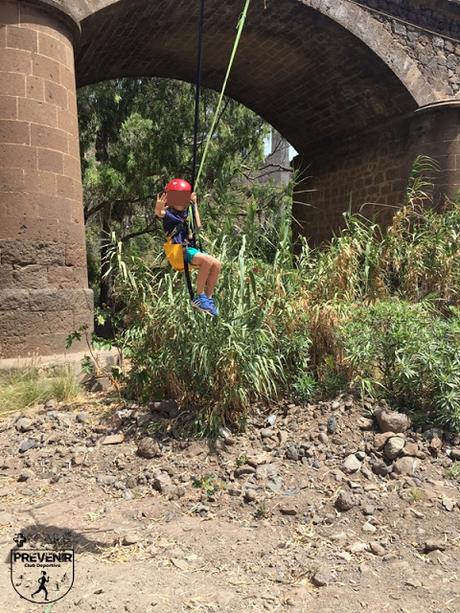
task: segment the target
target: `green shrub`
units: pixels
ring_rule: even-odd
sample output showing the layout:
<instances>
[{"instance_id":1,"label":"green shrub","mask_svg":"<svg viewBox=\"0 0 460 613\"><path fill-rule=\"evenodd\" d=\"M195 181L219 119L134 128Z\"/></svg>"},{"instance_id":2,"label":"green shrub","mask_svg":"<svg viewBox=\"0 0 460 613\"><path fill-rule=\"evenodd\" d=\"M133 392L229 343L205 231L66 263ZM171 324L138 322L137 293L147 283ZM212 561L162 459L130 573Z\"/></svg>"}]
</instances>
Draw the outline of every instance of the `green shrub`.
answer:
<instances>
[{"instance_id":1,"label":"green shrub","mask_svg":"<svg viewBox=\"0 0 460 613\"><path fill-rule=\"evenodd\" d=\"M317 382L315 378L312 374L307 372L308 373L301 373L298 377L294 382L292 388L294 398L297 402L304 403L308 402L312 398L318 387Z\"/></svg>"},{"instance_id":2,"label":"green shrub","mask_svg":"<svg viewBox=\"0 0 460 613\"><path fill-rule=\"evenodd\" d=\"M351 311L350 318L341 325L341 340L343 344L345 361L352 366L353 382L363 393L384 397L406 411L413 412L422 412L426 420L458 429L460 425L460 321L458 311L453 311L450 318L444 319L427 303L413 304L395 299L357 307Z\"/></svg>"},{"instance_id":3,"label":"green shrub","mask_svg":"<svg viewBox=\"0 0 460 613\"><path fill-rule=\"evenodd\" d=\"M455 480L459 480L460 482L460 462L456 461L454 461L452 465L445 470L445 475L447 479Z\"/></svg>"}]
</instances>

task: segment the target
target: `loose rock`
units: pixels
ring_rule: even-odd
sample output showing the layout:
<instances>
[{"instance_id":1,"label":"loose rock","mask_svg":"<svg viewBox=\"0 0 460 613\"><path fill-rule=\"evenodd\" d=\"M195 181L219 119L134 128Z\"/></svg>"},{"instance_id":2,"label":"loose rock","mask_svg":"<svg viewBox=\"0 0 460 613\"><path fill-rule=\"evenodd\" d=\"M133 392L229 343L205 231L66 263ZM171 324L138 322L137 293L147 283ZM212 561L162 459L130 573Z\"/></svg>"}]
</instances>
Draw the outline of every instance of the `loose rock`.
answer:
<instances>
[{"instance_id":1,"label":"loose rock","mask_svg":"<svg viewBox=\"0 0 460 613\"><path fill-rule=\"evenodd\" d=\"M108 475L100 474L96 476L96 478L97 482L102 485L114 485L117 480L117 478L113 475Z\"/></svg>"},{"instance_id":2,"label":"loose rock","mask_svg":"<svg viewBox=\"0 0 460 613\"><path fill-rule=\"evenodd\" d=\"M179 408L176 401L172 399L164 399L166 400L155 401L151 404L150 408L152 412L159 413L165 413L170 418L178 417L177 416L179 413Z\"/></svg>"},{"instance_id":3,"label":"loose rock","mask_svg":"<svg viewBox=\"0 0 460 613\"><path fill-rule=\"evenodd\" d=\"M273 436L274 436L274 432L272 428L264 428L260 430L260 434L262 438L269 438Z\"/></svg>"},{"instance_id":4,"label":"loose rock","mask_svg":"<svg viewBox=\"0 0 460 613\"><path fill-rule=\"evenodd\" d=\"M20 473L18 477L18 481L20 482L24 482L34 477L34 473L32 470L25 468Z\"/></svg>"},{"instance_id":5,"label":"loose rock","mask_svg":"<svg viewBox=\"0 0 460 613\"><path fill-rule=\"evenodd\" d=\"M373 429L373 420L369 418L365 417L361 417L358 423L360 429L364 431L372 431Z\"/></svg>"},{"instance_id":6,"label":"loose rock","mask_svg":"<svg viewBox=\"0 0 460 613\"><path fill-rule=\"evenodd\" d=\"M318 568L312 577L312 581L315 586L319 587L323 587L329 585L332 580L332 576L330 571L327 567Z\"/></svg>"},{"instance_id":7,"label":"loose rock","mask_svg":"<svg viewBox=\"0 0 460 613\"><path fill-rule=\"evenodd\" d=\"M385 555L385 550L383 546L377 542L371 542L369 545L371 551L374 555L381 556Z\"/></svg>"},{"instance_id":8,"label":"loose rock","mask_svg":"<svg viewBox=\"0 0 460 613\"><path fill-rule=\"evenodd\" d=\"M406 443L403 450L403 454L407 456L411 456L413 457L418 455L419 451L419 449L417 443L411 442L406 442Z\"/></svg>"},{"instance_id":9,"label":"loose rock","mask_svg":"<svg viewBox=\"0 0 460 613\"><path fill-rule=\"evenodd\" d=\"M398 475L413 475L417 466L416 461L413 457L406 456L398 459L395 463L393 468L393 472Z\"/></svg>"},{"instance_id":10,"label":"loose rock","mask_svg":"<svg viewBox=\"0 0 460 613\"><path fill-rule=\"evenodd\" d=\"M252 489L247 489L244 494L244 501L248 503L254 502L256 501L258 497L256 491Z\"/></svg>"},{"instance_id":11,"label":"loose rock","mask_svg":"<svg viewBox=\"0 0 460 613\"><path fill-rule=\"evenodd\" d=\"M335 502L335 506L339 512L344 512L348 511L355 506L357 502L355 497L351 493L347 491L341 491L338 496Z\"/></svg>"},{"instance_id":12,"label":"loose rock","mask_svg":"<svg viewBox=\"0 0 460 613\"><path fill-rule=\"evenodd\" d=\"M256 473L256 469L252 466L248 465L244 465L235 469L234 474L236 478L246 475L254 474Z\"/></svg>"},{"instance_id":13,"label":"loose rock","mask_svg":"<svg viewBox=\"0 0 460 613\"><path fill-rule=\"evenodd\" d=\"M350 474L351 473L357 472L360 468L361 467L361 463L357 457L353 454L352 454L348 456L347 456L342 465L343 468L345 472Z\"/></svg>"},{"instance_id":14,"label":"loose rock","mask_svg":"<svg viewBox=\"0 0 460 613\"><path fill-rule=\"evenodd\" d=\"M279 443L280 445L284 445L287 442L288 438L288 432L284 431L285 430L281 430L279 431L278 432L278 437Z\"/></svg>"},{"instance_id":15,"label":"loose rock","mask_svg":"<svg viewBox=\"0 0 460 613\"><path fill-rule=\"evenodd\" d=\"M139 534L135 533L127 533L123 538L122 544L126 546L134 545L142 540L142 538Z\"/></svg>"},{"instance_id":16,"label":"loose rock","mask_svg":"<svg viewBox=\"0 0 460 613\"><path fill-rule=\"evenodd\" d=\"M34 423L32 419L25 417L21 417L15 424L15 428L20 432L26 432L32 430L34 426Z\"/></svg>"},{"instance_id":17,"label":"loose rock","mask_svg":"<svg viewBox=\"0 0 460 613\"><path fill-rule=\"evenodd\" d=\"M386 432L390 431L396 433L402 433L409 429L411 423L409 417L402 413L395 411L391 411L384 409L379 409L374 412L381 432Z\"/></svg>"},{"instance_id":18,"label":"loose rock","mask_svg":"<svg viewBox=\"0 0 460 613\"><path fill-rule=\"evenodd\" d=\"M85 454L80 452L77 452L73 454L71 460L74 465L78 466L84 463L85 458Z\"/></svg>"},{"instance_id":19,"label":"loose rock","mask_svg":"<svg viewBox=\"0 0 460 613\"><path fill-rule=\"evenodd\" d=\"M390 465L391 466L386 465L384 461L383 460L379 460L372 463L372 469L374 473L380 476L386 476L390 474L392 470L392 466Z\"/></svg>"},{"instance_id":20,"label":"loose rock","mask_svg":"<svg viewBox=\"0 0 460 613\"><path fill-rule=\"evenodd\" d=\"M112 380L108 377L97 377L99 378L95 379L90 388L92 392L97 392L110 391L112 388Z\"/></svg>"},{"instance_id":21,"label":"loose rock","mask_svg":"<svg viewBox=\"0 0 460 613\"><path fill-rule=\"evenodd\" d=\"M19 448L19 452L21 453L25 453L26 452L30 449L34 448L38 446L38 441L34 439L24 439L20 444Z\"/></svg>"},{"instance_id":22,"label":"loose rock","mask_svg":"<svg viewBox=\"0 0 460 613\"><path fill-rule=\"evenodd\" d=\"M76 416L76 421L79 423L84 423L82 424L89 423L90 419L90 417L88 414L84 413L78 413Z\"/></svg>"},{"instance_id":23,"label":"loose rock","mask_svg":"<svg viewBox=\"0 0 460 613\"><path fill-rule=\"evenodd\" d=\"M444 541L435 539L431 539L427 541L426 541L423 546L423 551L424 553L428 553L436 550L443 551L446 549L446 544Z\"/></svg>"},{"instance_id":24,"label":"loose rock","mask_svg":"<svg viewBox=\"0 0 460 613\"><path fill-rule=\"evenodd\" d=\"M380 433L376 434L374 438L374 447L378 450L380 450L384 448L386 444L389 439L395 436L395 432L389 431L391 432Z\"/></svg>"},{"instance_id":25,"label":"loose rock","mask_svg":"<svg viewBox=\"0 0 460 613\"><path fill-rule=\"evenodd\" d=\"M296 461L300 460L299 459L299 453L297 448L293 445L289 445L286 450L286 457L291 460Z\"/></svg>"},{"instance_id":26,"label":"loose rock","mask_svg":"<svg viewBox=\"0 0 460 613\"><path fill-rule=\"evenodd\" d=\"M161 493L168 493L170 488L172 484L170 476L165 472L160 470L155 472L151 480L151 484L153 488L157 491Z\"/></svg>"},{"instance_id":27,"label":"loose rock","mask_svg":"<svg viewBox=\"0 0 460 613\"><path fill-rule=\"evenodd\" d=\"M364 532L373 533L375 533L377 529L374 525L369 522L366 522L363 526L362 528Z\"/></svg>"},{"instance_id":28,"label":"loose rock","mask_svg":"<svg viewBox=\"0 0 460 613\"><path fill-rule=\"evenodd\" d=\"M281 514L286 515L290 515L292 516L297 515L298 511L296 507L294 505L290 504L282 504L279 509Z\"/></svg>"},{"instance_id":29,"label":"loose rock","mask_svg":"<svg viewBox=\"0 0 460 613\"><path fill-rule=\"evenodd\" d=\"M137 450L137 454L141 457L149 459L161 456L161 450L159 444L150 437L144 437L139 443Z\"/></svg>"},{"instance_id":30,"label":"loose rock","mask_svg":"<svg viewBox=\"0 0 460 613\"><path fill-rule=\"evenodd\" d=\"M445 496L444 496L442 500L442 504L445 509L450 512L455 508L456 502L453 500Z\"/></svg>"},{"instance_id":31,"label":"loose rock","mask_svg":"<svg viewBox=\"0 0 460 613\"><path fill-rule=\"evenodd\" d=\"M101 440L101 444L104 445L121 444L124 440L124 434L122 433L118 433L120 434L115 434L106 436Z\"/></svg>"},{"instance_id":32,"label":"loose rock","mask_svg":"<svg viewBox=\"0 0 460 613\"><path fill-rule=\"evenodd\" d=\"M363 542L359 541L361 542L356 542L350 545L347 549L350 553L361 553L369 550L369 546L367 543Z\"/></svg>"},{"instance_id":33,"label":"loose rock","mask_svg":"<svg viewBox=\"0 0 460 613\"><path fill-rule=\"evenodd\" d=\"M431 428L423 432L423 438L428 441L431 442L432 439L436 437L437 438L442 439L443 433L442 429L436 428Z\"/></svg>"},{"instance_id":34,"label":"loose rock","mask_svg":"<svg viewBox=\"0 0 460 613\"><path fill-rule=\"evenodd\" d=\"M391 460L395 459L402 451L405 445L405 441L404 437L396 436L388 439L384 449L384 453L387 458Z\"/></svg>"},{"instance_id":35,"label":"loose rock","mask_svg":"<svg viewBox=\"0 0 460 613\"><path fill-rule=\"evenodd\" d=\"M437 454L442 447L442 440L438 437L436 436L431 439L430 444L430 450L435 454Z\"/></svg>"},{"instance_id":36,"label":"loose rock","mask_svg":"<svg viewBox=\"0 0 460 613\"><path fill-rule=\"evenodd\" d=\"M450 456L453 460L458 461L460 461L460 449L452 449L450 452Z\"/></svg>"},{"instance_id":37,"label":"loose rock","mask_svg":"<svg viewBox=\"0 0 460 613\"><path fill-rule=\"evenodd\" d=\"M328 418L327 425L327 432L328 434L332 434L336 432L337 426L337 422L335 416L331 416Z\"/></svg>"}]
</instances>

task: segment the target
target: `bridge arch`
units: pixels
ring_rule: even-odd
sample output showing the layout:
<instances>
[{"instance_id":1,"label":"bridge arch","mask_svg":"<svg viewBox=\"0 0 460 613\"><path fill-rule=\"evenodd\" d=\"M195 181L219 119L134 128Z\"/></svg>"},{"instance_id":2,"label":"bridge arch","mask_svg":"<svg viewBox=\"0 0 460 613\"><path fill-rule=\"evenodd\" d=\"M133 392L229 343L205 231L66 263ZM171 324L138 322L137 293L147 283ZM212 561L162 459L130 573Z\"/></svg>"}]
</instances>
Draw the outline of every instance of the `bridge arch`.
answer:
<instances>
[{"instance_id":1,"label":"bridge arch","mask_svg":"<svg viewBox=\"0 0 460 613\"><path fill-rule=\"evenodd\" d=\"M347 0L267 0L255 0L251 7L246 28L228 87L228 95L252 109L274 126L302 153L312 143L351 132L415 109L436 99L415 62L395 43L386 29L363 8ZM126 76L160 76L193 82L195 75L195 46L198 3L167 0L153 3L145 0L104 0L97 2L79 2L82 36L76 52L77 85L83 85L105 79ZM223 79L241 3L207 0L203 82L205 86L219 90Z\"/></svg>"}]
</instances>

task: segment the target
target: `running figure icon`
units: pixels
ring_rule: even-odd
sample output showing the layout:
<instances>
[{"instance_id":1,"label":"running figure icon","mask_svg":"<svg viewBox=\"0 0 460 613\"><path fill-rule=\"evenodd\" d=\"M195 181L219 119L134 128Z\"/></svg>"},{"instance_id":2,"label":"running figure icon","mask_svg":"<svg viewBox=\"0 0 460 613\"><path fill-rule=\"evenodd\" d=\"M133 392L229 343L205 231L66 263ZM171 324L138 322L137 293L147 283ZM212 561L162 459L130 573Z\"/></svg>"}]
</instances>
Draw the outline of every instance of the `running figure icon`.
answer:
<instances>
[{"instance_id":1,"label":"running figure icon","mask_svg":"<svg viewBox=\"0 0 460 613\"><path fill-rule=\"evenodd\" d=\"M40 592L43 591L45 592L45 599L47 602L48 598L48 592L46 587L45 584L49 582L50 578L45 576L47 575L46 571L42 571L42 575L38 580L39 584L39 588L33 593L30 595L33 597Z\"/></svg>"}]
</instances>

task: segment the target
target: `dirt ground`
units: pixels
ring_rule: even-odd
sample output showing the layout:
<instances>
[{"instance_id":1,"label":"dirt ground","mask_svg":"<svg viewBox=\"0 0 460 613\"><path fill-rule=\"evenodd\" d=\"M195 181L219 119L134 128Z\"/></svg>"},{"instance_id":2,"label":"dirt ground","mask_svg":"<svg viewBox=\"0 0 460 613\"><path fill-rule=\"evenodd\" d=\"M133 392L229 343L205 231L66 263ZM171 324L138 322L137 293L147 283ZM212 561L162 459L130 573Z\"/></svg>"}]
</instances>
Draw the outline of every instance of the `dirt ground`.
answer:
<instances>
[{"instance_id":1,"label":"dirt ground","mask_svg":"<svg viewBox=\"0 0 460 613\"><path fill-rule=\"evenodd\" d=\"M343 396L331 401L305 407L284 403L256 412L243 435L223 430L217 442L178 440L173 436L176 411L172 403L155 404L150 407L127 406L102 394L92 394L78 404L55 406L53 402L0 422L0 541L3 563L0 575L0 612L31 612L104 611L125 612L234 611L353 612L460 612L460 472L455 458L460 458L460 439L436 431L384 434L369 414L378 407ZM52 605L30 603L15 592L10 576L9 551L20 549L13 539L20 532L26 539L23 548L73 547L75 554L74 584L67 594ZM30 595L37 584L34 578L15 576L16 587ZM55 569L49 568L49 599L56 593Z\"/></svg>"}]
</instances>

